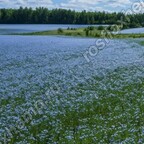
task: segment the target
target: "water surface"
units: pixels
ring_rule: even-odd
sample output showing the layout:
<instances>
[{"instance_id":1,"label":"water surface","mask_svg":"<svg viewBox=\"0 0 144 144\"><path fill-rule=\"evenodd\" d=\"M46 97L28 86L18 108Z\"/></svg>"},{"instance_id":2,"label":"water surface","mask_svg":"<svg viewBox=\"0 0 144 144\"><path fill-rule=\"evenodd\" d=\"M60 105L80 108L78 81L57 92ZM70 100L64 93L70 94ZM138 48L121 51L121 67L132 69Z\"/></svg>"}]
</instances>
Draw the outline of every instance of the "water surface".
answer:
<instances>
[{"instance_id":1,"label":"water surface","mask_svg":"<svg viewBox=\"0 0 144 144\"><path fill-rule=\"evenodd\" d=\"M40 31L53 30L57 30L59 28L67 29L68 27L73 28L81 28L89 26L90 25L69 25L53 24L0 24L0 34L7 34L16 33L20 33L35 32ZM92 25L95 26L99 26L97 25Z\"/></svg>"},{"instance_id":2,"label":"water surface","mask_svg":"<svg viewBox=\"0 0 144 144\"><path fill-rule=\"evenodd\" d=\"M139 34L144 33L144 28L133 28L131 29L126 29L121 31L122 34Z\"/></svg>"}]
</instances>

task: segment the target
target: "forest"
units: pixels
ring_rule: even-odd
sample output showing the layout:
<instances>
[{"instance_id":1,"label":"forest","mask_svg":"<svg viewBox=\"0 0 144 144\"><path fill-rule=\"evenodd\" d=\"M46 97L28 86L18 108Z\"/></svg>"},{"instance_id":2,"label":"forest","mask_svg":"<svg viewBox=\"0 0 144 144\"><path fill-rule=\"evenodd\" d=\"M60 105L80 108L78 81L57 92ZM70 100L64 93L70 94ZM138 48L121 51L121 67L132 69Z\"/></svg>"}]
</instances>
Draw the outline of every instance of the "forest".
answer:
<instances>
[{"instance_id":1,"label":"forest","mask_svg":"<svg viewBox=\"0 0 144 144\"><path fill-rule=\"evenodd\" d=\"M144 14L138 14L124 15L126 14L119 12L120 13L113 12L115 13L100 12L94 11L96 12L88 12L84 10L84 11L79 12L72 10L58 9L54 9L50 10L46 8L42 7L39 7L35 9L24 7L26 8L21 7L18 9L0 9L0 24L119 24L121 20L125 22L125 24L124 28L128 28L143 27L144 25Z\"/></svg>"}]
</instances>

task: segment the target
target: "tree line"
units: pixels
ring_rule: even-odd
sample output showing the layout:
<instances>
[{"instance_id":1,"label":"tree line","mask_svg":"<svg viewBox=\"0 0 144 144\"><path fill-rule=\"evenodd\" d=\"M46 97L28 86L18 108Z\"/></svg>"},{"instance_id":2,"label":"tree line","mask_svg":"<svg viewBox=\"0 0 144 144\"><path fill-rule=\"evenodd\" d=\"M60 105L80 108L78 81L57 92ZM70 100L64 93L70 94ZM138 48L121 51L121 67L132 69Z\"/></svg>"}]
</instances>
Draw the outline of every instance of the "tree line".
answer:
<instances>
[{"instance_id":1,"label":"tree line","mask_svg":"<svg viewBox=\"0 0 144 144\"><path fill-rule=\"evenodd\" d=\"M0 9L0 24L120 24L120 20L121 21L125 24L125 28L128 27L139 27L144 26L144 14L136 14L126 15L120 12L119 13L113 12L114 13L100 12L89 12L85 11L79 12L72 10L58 9L54 9L50 10L46 8L42 7L40 7L35 9L24 7L26 8L21 7L18 9Z\"/></svg>"}]
</instances>

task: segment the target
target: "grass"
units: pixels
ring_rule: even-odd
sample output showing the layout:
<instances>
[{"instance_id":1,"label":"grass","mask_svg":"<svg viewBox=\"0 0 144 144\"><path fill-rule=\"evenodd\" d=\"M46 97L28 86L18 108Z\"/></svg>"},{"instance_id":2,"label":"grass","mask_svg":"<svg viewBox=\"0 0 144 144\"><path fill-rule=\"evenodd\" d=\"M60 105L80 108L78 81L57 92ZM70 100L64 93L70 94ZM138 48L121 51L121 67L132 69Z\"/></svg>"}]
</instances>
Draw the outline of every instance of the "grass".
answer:
<instances>
[{"instance_id":1,"label":"grass","mask_svg":"<svg viewBox=\"0 0 144 144\"><path fill-rule=\"evenodd\" d=\"M85 37L85 35L84 28L78 28L80 29L70 30L64 30L64 28L62 32L60 32L57 30L47 31L37 32L22 34L23 35L57 35L72 36L80 36Z\"/></svg>"},{"instance_id":2,"label":"grass","mask_svg":"<svg viewBox=\"0 0 144 144\"><path fill-rule=\"evenodd\" d=\"M108 34L106 31L101 32L103 31L96 28L94 30L90 30L88 34L86 34L85 28L78 28L76 29L62 29L62 31L57 30L45 31L40 32L24 33L19 35L44 35L42 36L51 35L58 35L69 36L86 37L101 38L111 38L109 39L116 38L123 38L121 39L126 38L143 38L144 36L144 34L122 34L118 33L120 34L115 34L109 31L108 30Z\"/></svg>"},{"instance_id":3,"label":"grass","mask_svg":"<svg viewBox=\"0 0 144 144\"><path fill-rule=\"evenodd\" d=\"M62 101L56 105L55 111L59 110L58 114L51 116L50 114L44 115L38 115L33 118L32 122L28 123L26 131L21 130L21 134L15 134L14 137L9 144L13 144L17 142L22 141L26 143L35 144L44 144L48 143L65 144L84 144L101 143L106 144L110 143L114 144L123 142L124 143L144 143L144 97L143 93L144 85L144 77L135 78L134 80L134 75L138 74L143 71L134 67L118 68L110 72L105 75L93 77L85 83L82 84L80 83L75 87L70 90L75 92L76 99L74 105L65 105L63 108L64 102ZM33 124L33 121L36 121L41 118L41 122ZM69 93L69 98L74 97L75 96ZM77 99L82 98L83 102ZM48 107L53 107L53 105L48 105ZM24 138L20 138L23 134ZM29 134L32 134L30 139Z\"/></svg>"}]
</instances>

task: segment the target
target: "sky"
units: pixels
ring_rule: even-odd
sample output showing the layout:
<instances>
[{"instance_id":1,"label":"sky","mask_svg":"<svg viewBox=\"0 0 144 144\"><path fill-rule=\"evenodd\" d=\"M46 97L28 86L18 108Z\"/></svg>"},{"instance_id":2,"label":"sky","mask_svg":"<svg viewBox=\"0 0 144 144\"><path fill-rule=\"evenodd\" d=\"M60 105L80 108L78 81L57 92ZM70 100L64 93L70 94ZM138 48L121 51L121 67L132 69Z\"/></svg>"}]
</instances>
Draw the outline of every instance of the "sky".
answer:
<instances>
[{"instance_id":1,"label":"sky","mask_svg":"<svg viewBox=\"0 0 144 144\"><path fill-rule=\"evenodd\" d=\"M40 7L46 7L50 9L56 8L71 9L78 11L86 10L89 11L103 11L112 12L116 12L129 9L132 5L134 2L138 2L138 0L5 0L0 0L0 8L19 8L20 6L25 7L33 7L31 8ZM144 0L139 0L140 1L143 3L144 3Z\"/></svg>"}]
</instances>

